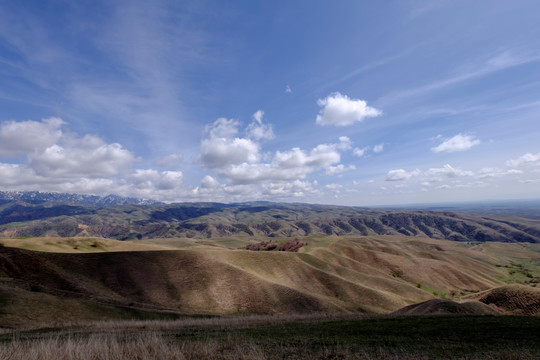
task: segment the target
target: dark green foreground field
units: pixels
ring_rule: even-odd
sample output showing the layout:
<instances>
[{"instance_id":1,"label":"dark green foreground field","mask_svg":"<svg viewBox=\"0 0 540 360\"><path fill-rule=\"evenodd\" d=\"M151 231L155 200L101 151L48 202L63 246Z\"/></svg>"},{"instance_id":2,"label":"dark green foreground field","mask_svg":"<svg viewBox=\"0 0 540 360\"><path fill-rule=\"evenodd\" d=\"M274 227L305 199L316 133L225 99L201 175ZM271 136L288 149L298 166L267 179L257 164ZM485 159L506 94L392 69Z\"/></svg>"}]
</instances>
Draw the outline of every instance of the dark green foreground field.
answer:
<instances>
[{"instance_id":1,"label":"dark green foreground field","mask_svg":"<svg viewBox=\"0 0 540 360\"><path fill-rule=\"evenodd\" d=\"M292 316L262 316L188 319L172 321L126 322L97 323L56 328L42 328L3 333L0 337L0 358L7 359L354 359L540 359L540 318L516 316L427 316L405 317L362 317L354 316L335 318L314 315Z\"/></svg>"}]
</instances>

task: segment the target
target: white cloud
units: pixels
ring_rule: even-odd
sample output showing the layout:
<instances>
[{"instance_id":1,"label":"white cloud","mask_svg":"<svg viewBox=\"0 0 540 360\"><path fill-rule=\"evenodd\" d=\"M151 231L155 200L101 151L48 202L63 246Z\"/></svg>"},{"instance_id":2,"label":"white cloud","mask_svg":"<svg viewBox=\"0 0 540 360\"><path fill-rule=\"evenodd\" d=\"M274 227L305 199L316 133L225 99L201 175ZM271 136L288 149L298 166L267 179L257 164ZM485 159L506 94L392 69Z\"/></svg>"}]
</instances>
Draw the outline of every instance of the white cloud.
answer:
<instances>
[{"instance_id":1,"label":"white cloud","mask_svg":"<svg viewBox=\"0 0 540 360\"><path fill-rule=\"evenodd\" d=\"M168 190L173 189L179 187L182 183L183 177L183 173L180 171L161 171L159 180L156 184L156 188L163 190Z\"/></svg>"},{"instance_id":2,"label":"white cloud","mask_svg":"<svg viewBox=\"0 0 540 360\"><path fill-rule=\"evenodd\" d=\"M205 167L211 169L219 169L218 172L223 173L227 172L226 168L233 165L252 164L256 163L261 159L259 140L274 138L272 126L263 122L264 111L258 110L253 116L253 122L248 125L246 129L246 137L238 137L240 124L237 120L231 119L219 118L212 124L205 127L207 137L201 141L199 161Z\"/></svg>"},{"instance_id":3,"label":"white cloud","mask_svg":"<svg viewBox=\"0 0 540 360\"><path fill-rule=\"evenodd\" d=\"M112 193L122 195L165 200L177 197L181 192L186 190L181 189L183 173L179 171L159 171L151 169L132 169L133 165L137 160L132 153L117 143L107 143L102 139L93 135L85 135L81 137L68 131L63 132L58 128L66 124L61 119L51 118L40 123L35 121L9 122L1 128L4 136L9 135L11 139L22 139L26 136L35 136L36 131L42 131L43 138L37 140L33 147L23 141L9 155L21 152L26 162L19 164L0 163L0 187L9 190L34 190L98 194L102 195Z\"/></svg>"},{"instance_id":4,"label":"white cloud","mask_svg":"<svg viewBox=\"0 0 540 360\"><path fill-rule=\"evenodd\" d=\"M209 136L202 140L200 147L201 154L198 159L204 166L211 169L222 168L229 165L236 164L240 164L246 162L253 163L259 160L259 145L251 139L235 137L238 132L239 122L235 120L231 119L220 118L211 125L204 128Z\"/></svg>"},{"instance_id":5,"label":"white cloud","mask_svg":"<svg viewBox=\"0 0 540 360\"><path fill-rule=\"evenodd\" d=\"M467 171L455 168L448 164L447 164L440 168L431 168L425 172L425 176L432 177L433 180L440 180L436 177L443 176L450 178L461 177L473 176L475 174L471 171Z\"/></svg>"},{"instance_id":6,"label":"white cloud","mask_svg":"<svg viewBox=\"0 0 540 360\"><path fill-rule=\"evenodd\" d=\"M8 121L0 123L0 156L5 157L18 156L26 154L52 146L61 138L63 134L60 127L66 123L59 118L53 118L44 119L40 122L30 120L18 122L14 121Z\"/></svg>"},{"instance_id":7,"label":"white cloud","mask_svg":"<svg viewBox=\"0 0 540 360\"><path fill-rule=\"evenodd\" d=\"M332 190L338 190L343 188L344 187L340 184L339 184L331 183L333 184L329 184L325 185L325 188Z\"/></svg>"},{"instance_id":8,"label":"white cloud","mask_svg":"<svg viewBox=\"0 0 540 360\"><path fill-rule=\"evenodd\" d=\"M216 188L220 186L219 182L211 176L207 175L201 181L201 187L204 188Z\"/></svg>"},{"instance_id":9,"label":"white cloud","mask_svg":"<svg viewBox=\"0 0 540 360\"><path fill-rule=\"evenodd\" d=\"M507 167L508 166L513 166L532 165L536 165L540 164L540 153L535 154L529 153L527 153L516 159L510 160L506 162Z\"/></svg>"},{"instance_id":10,"label":"white cloud","mask_svg":"<svg viewBox=\"0 0 540 360\"><path fill-rule=\"evenodd\" d=\"M257 110L252 116L255 121L260 124L262 123L262 120L264 116L264 111L260 110Z\"/></svg>"},{"instance_id":11,"label":"white cloud","mask_svg":"<svg viewBox=\"0 0 540 360\"><path fill-rule=\"evenodd\" d=\"M290 197L301 197L307 194L314 194L318 192L315 187L318 183L316 181L312 182L296 180L295 181L284 183L272 183L263 185L263 190L262 194L266 196L270 196L272 198L277 198L275 197L286 199Z\"/></svg>"},{"instance_id":12,"label":"white cloud","mask_svg":"<svg viewBox=\"0 0 540 360\"><path fill-rule=\"evenodd\" d=\"M440 153L446 153L462 151L468 150L474 146L478 145L481 141L477 139L470 135L465 135L460 133L456 135L451 138L444 139L442 143L435 147L431 149L433 152Z\"/></svg>"},{"instance_id":13,"label":"white cloud","mask_svg":"<svg viewBox=\"0 0 540 360\"><path fill-rule=\"evenodd\" d=\"M308 166L318 168L322 167L326 167L332 164L336 163L340 161L340 155L336 148L337 146L333 144L320 144L315 147L310 153L307 164Z\"/></svg>"},{"instance_id":14,"label":"white cloud","mask_svg":"<svg viewBox=\"0 0 540 360\"><path fill-rule=\"evenodd\" d=\"M362 157L366 155L366 152L370 149L367 145L366 147L359 149L361 148L355 148L353 151L353 155L358 157Z\"/></svg>"},{"instance_id":15,"label":"white cloud","mask_svg":"<svg viewBox=\"0 0 540 360\"><path fill-rule=\"evenodd\" d=\"M379 153L383 151L384 147L384 143L380 143L382 144L375 145L373 148L373 152L375 153Z\"/></svg>"},{"instance_id":16,"label":"white cloud","mask_svg":"<svg viewBox=\"0 0 540 360\"><path fill-rule=\"evenodd\" d=\"M352 142L347 136L341 136L338 143L316 145L310 152L296 147L286 151L277 151L273 154L269 153L262 157L259 141L264 137L252 135L263 125L263 111L257 111L253 117L254 121L246 129L246 136L253 136L244 138L238 137L240 124L236 120L218 119L212 124L206 127L207 136L201 141L199 161L203 167L214 170L217 175L227 181L226 186L242 184L252 184L274 182L288 182L303 179L310 173L324 169L329 174L337 174L341 172L354 169L354 166L334 166L340 162L340 150L349 150L352 146ZM269 124L265 129L271 129ZM201 186L200 192L205 187Z\"/></svg>"},{"instance_id":17,"label":"white cloud","mask_svg":"<svg viewBox=\"0 0 540 360\"><path fill-rule=\"evenodd\" d=\"M411 172L407 172L406 170L402 169L393 169L388 172L385 181L402 181L410 179L411 177L419 175L419 170L415 170Z\"/></svg>"},{"instance_id":18,"label":"white cloud","mask_svg":"<svg viewBox=\"0 0 540 360\"><path fill-rule=\"evenodd\" d=\"M340 138L339 136L339 144L337 144L337 148L340 150L350 150L352 147L352 142L349 137L345 136L341 136Z\"/></svg>"},{"instance_id":19,"label":"white cloud","mask_svg":"<svg viewBox=\"0 0 540 360\"><path fill-rule=\"evenodd\" d=\"M524 172L523 171L515 169L504 170L497 168L481 168L477 173L478 178L487 178L500 177L510 175L516 175L521 174Z\"/></svg>"},{"instance_id":20,"label":"white cloud","mask_svg":"<svg viewBox=\"0 0 540 360\"><path fill-rule=\"evenodd\" d=\"M270 163L247 163L235 164L215 170L221 175L234 183L258 183L268 181L289 181L297 179L303 179L309 173L326 168L340 161L340 154L337 152L335 144L320 144L308 153L298 148L294 148L288 151L284 152L277 151Z\"/></svg>"},{"instance_id":21,"label":"white cloud","mask_svg":"<svg viewBox=\"0 0 540 360\"><path fill-rule=\"evenodd\" d=\"M259 158L259 145L250 140L243 138L237 138L230 140L223 138L210 138L202 141L200 149L201 151L200 160L206 167L211 169L216 168L222 168L228 165L246 163L255 163Z\"/></svg>"},{"instance_id":22,"label":"white cloud","mask_svg":"<svg viewBox=\"0 0 540 360\"><path fill-rule=\"evenodd\" d=\"M81 142L73 147L66 147L56 144L49 147L43 151L29 156L29 166L39 175L49 177L72 177L81 176L93 178L100 177L105 177L117 174L132 165L135 159L133 154L117 143L107 144L102 140L94 136L88 135L78 140Z\"/></svg>"},{"instance_id":23,"label":"white cloud","mask_svg":"<svg viewBox=\"0 0 540 360\"><path fill-rule=\"evenodd\" d=\"M340 174L347 171L355 170L357 168L353 165L346 166L342 164L340 164L336 166L330 166L325 170L326 175L333 175Z\"/></svg>"},{"instance_id":24,"label":"white cloud","mask_svg":"<svg viewBox=\"0 0 540 360\"><path fill-rule=\"evenodd\" d=\"M430 182L438 181L442 181L442 178L454 178L472 176L475 174L471 171L467 171L455 168L448 164L447 164L440 168L431 168L426 171L421 171L417 169L413 171L409 172L403 169L394 169L389 171L386 176L385 181L402 181L411 179L413 177L420 176L422 175L428 179L422 179L421 186L429 186Z\"/></svg>"},{"instance_id":25,"label":"white cloud","mask_svg":"<svg viewBox=\"0 0 540 360\"><path fill-rule=\"evenodd\" d=\"M257 112L253 114L253 123L249 124L246 130L247 136L251 138L256 140L267 139L273 139L275 136L271 124L264 124L263 121L264 112L262 110L258 110Z\"/></svg>"},{"instance_id":26,"label":"white cloud","mask_svg":"<svg viewBox=\"0 0 540 360\"><path fill-rule=\"evenodd\" d=\"M240 125L239 121L233 119L219 118L213 123L205 126L205 132L209 134L209 137L214 138L218 138L231 139L235 137L238 132L238 128Z\"/></svg>"},{"instance_id":27,"label":"white cloud","mask_svg":"<svg viewBox=\"0 0 540 360\"><path fill-rule=\"evenodd\" d=\"M368 104L363 100L351 99L347 96L336 92L323 99L319 99L317 103L321 108L316 118L316 123L320 125L349 126L356 122L362 122L365 118L376 117L383 113L379 110L366 105Z\"/></svg>"},{"instance_id":28,"label":"white cloud","mask_svg":"<svg viewBox=\"0 0 540 360\"><path fill-rule=\"evenodd\" d=\"M292 93L292 90L290 86L288 85L286 85L285 92L288 93Z\"/></svg>"},{"instance_id":29,"label":"white cloud","mask_svg":"<svg viewBox=\"0 0 540 360\"><path fill-rule=\"evenodd\" d=\"M181 185L183 174L179 171L158 171L151 169L136 169L130 174L126 176L126 180L137 188L144 189L170 190Z\"/></svg>"}]
</instances>

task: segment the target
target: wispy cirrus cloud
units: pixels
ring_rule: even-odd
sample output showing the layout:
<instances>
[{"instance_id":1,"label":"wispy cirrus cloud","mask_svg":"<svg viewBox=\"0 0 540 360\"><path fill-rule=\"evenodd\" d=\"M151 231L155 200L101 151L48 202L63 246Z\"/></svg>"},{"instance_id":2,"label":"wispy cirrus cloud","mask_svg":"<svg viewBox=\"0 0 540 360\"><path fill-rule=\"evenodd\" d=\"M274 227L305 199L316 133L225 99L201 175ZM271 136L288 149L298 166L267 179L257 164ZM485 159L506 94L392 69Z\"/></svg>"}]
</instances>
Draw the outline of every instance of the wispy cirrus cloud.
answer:
<instances>
[{"instance_id":1,"label":"wispy cirrus cloud","mask_svg":"<svg viewBox=\"0 0 540 360\"><path fill-rule=\"evenodd\" d=\"M383 104L389 104L405 100L411 97L424 95L424 94L440 90L501 71L526 64L540 61L540 54L525 54L506 50L491 56L486 59L485 57L477 60L465 67L468 71L460 71L441 80L429 83L416 87L394 92L384 96L379 102Z\"/></svg>"}]
</instances>

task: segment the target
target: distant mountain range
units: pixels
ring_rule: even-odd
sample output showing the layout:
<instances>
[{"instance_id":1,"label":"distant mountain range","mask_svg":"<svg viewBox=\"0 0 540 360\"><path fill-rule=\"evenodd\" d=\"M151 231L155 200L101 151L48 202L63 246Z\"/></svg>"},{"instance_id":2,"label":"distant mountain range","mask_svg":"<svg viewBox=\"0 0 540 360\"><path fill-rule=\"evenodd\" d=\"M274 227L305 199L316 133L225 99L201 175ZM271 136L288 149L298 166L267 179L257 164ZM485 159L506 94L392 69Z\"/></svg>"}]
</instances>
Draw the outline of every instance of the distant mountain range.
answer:
<instances>
[{"instance_id":1,"label":"distant mountain range","mask_svg":"<svg viewBox=\"0 0 540 360\"><path fill-rule=\"evenodd\" d=\"M103 206L109 206L135 204L136 205L162 204L159 202L150 200L126 197L111 194L106 196L86 195L80 194L58 193L31 191L0 191L0 202L5 203L11 201L22 201L31 204L40 204L50 202L77 203L81 204Z\"/></svg>"},{"instance_id":2,"label":"distant mountain range","mask_svg":"<svg viewBox=\"0 0 540 360\"><path fill-rule=\"evenodd\" d=\"M504 242L540 242L540 220L515 216L468 214L445 211L396 210L324 205L259 202L229 204L215 203L193 203L163 204L142 200L119 197L112 195L106 197L32 192L22 193L0 191L0 237L31 237L52 236L71 237L76 236L113 238L123 240L149 238L181 238L250 237L254 238L273 237L299 237L319 235L395 235L413 237L426 237L471 242L499 241Z\"/></svg>"}]
</instances>

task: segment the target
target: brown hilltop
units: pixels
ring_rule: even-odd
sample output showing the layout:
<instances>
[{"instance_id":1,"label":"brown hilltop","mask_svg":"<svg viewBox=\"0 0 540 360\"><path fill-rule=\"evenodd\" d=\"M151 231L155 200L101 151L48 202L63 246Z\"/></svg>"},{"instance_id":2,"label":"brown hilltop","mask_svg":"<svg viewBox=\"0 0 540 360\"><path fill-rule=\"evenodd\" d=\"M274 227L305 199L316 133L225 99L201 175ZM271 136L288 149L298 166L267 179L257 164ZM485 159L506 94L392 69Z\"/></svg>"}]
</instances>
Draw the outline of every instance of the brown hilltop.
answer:
<instances>
[{"instance_id":1,"label":"brown hilltop","mask_svg":"<svg viewBox=\"0 0 540 360\"><path fill-rule=\"evenodd\" d=\"M302 239L308 244L296 252L239 250L240 240L155 239L151 241L77 240L27 239L4 239L6 246L29 246L41 250L67 251L66 243L72 246L71 251L85 253L59 253L37 252L5 247L0 249L0 322L13 325L56 320L68 321L114 318L150 318L196 314L234 314L257 313L365 312L388 313L412 304L442 296L455 297L503 285L506 269L495 265L511 261L504 254L512 253L516 256L537 256L536 245L498 244L467 245L448 241L417 238L383 236L379 237L323 237ZM146 251L150 249L170 248L180 246L177 250Z\"/></svg>"},{"instance_id":2,"label":"brown hilltop","mask_svg":"<svg viewBox=\"0 0 540 360\"><path fill-rule=\"evenodd\" d=\"M540 289L534 287L517 284L511 284L487 290L470 296L468 298L477 300L486 304L492 304L504 310L508 313L514 314L533 315L540 315Z\"/></svg>"},{"instance_id":3,"label":"brown hilltop","mask_svg":"<svg viewBox=\"0 0 540 360\"><path fill-rule=\"evenodd\" d=\"M421 303L410 305L391 313L391 315L403 316L430 315L501 315L501 312L479 301L469 301L461 303L445 299L433 299Z\"/></svg>"}]
</instances>

